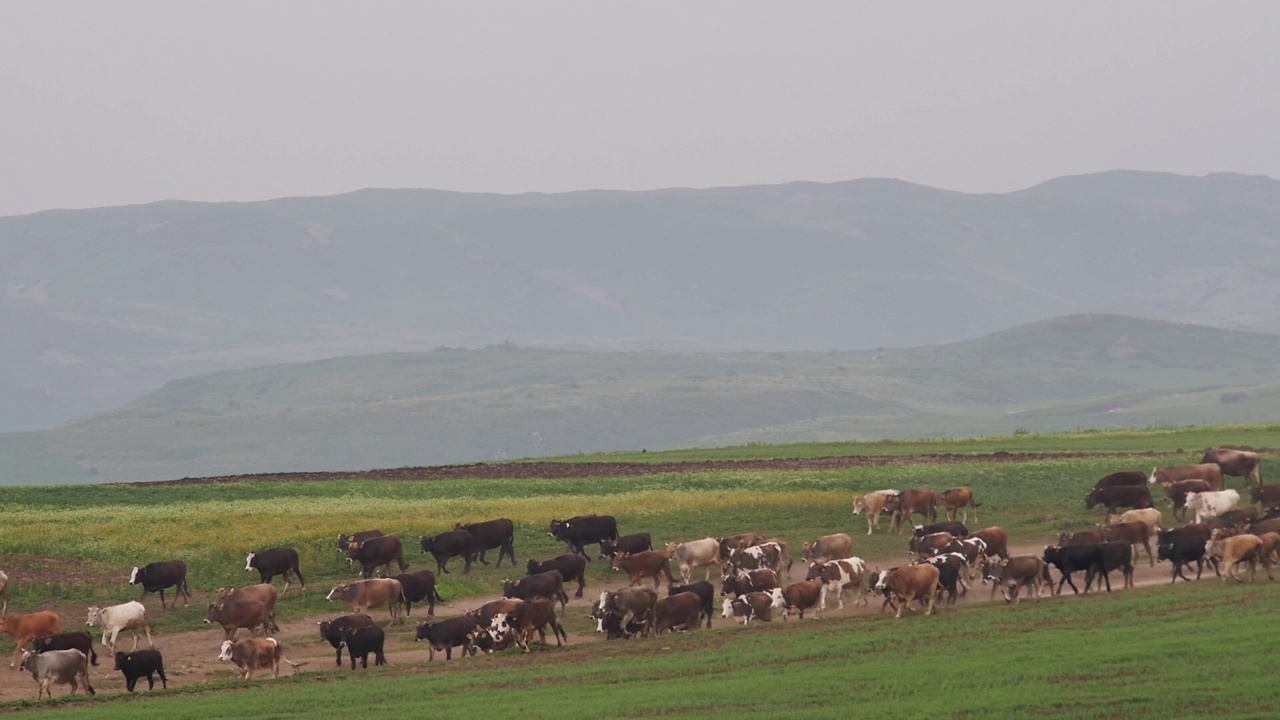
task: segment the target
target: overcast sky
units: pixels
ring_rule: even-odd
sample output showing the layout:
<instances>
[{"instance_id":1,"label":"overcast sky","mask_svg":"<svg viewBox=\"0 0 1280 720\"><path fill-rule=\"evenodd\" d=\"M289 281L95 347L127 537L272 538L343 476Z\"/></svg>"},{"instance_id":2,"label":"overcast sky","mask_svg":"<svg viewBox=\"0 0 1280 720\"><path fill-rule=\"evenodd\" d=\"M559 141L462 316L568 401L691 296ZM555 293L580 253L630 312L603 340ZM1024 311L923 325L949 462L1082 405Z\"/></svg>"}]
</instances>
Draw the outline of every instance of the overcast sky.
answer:
<instances>
[{"instance_id":1,"label":"overcast sky","mask_svg":"<svg viewBox=\"0 0 1280 720\"><path fill-rule=\"evenodd\" d=\"M969 192L1009 191L1067 174L1126 168L1197 174L1224 170L1280 177L1280 2L974 2L452 2L448 3L216 2L0 2L0 215L171 199L224 200L331 194L372 186L502 192L696 187L886 176Z\"/></svg>"}]
</instances>

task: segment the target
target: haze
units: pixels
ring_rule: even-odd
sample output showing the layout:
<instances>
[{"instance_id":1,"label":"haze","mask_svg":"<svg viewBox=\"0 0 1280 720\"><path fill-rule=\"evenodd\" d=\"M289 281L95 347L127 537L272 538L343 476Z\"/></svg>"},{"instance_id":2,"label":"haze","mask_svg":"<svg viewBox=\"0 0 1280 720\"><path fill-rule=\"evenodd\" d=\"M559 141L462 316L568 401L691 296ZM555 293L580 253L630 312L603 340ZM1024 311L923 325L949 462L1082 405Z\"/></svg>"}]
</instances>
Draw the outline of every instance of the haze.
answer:
<instances>
[{"instance_id":1,"label":"haze","mask_svg":"<svg viewBox=\"0 0 1280 720\"><path fill-rule=\"evenodd\" d=\"M1279 6L1273 3L1075 3L1055 7L1015 3L461 3L10 3L0 33L0 162L0 215L167 199L236 200L337 193L374 185L507 193L752 184L881 176L970 192L1009 191L1062 175L1131 167L1196 175L1219 171L1280 176Z\"/></svg>"}]
</instances>

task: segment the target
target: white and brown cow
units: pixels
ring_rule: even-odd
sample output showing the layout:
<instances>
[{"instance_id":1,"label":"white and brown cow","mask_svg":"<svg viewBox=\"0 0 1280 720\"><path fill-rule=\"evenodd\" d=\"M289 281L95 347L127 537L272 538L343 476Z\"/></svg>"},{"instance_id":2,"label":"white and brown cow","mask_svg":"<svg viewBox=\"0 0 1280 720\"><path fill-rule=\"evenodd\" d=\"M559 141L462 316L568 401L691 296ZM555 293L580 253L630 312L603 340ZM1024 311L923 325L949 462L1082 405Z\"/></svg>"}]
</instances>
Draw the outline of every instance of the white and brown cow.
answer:
<instances>
[{"instance_id":1,"label":"white and brown cow","mask_svg":"<svg viewBox=\"0 0 1280 720\"><path fill-rule=\"evenodd\" d=\"M1210 518L1215 518L1233 509L1238 505L1240 497L1238 492L1233 489L1201 493L1186 493L1186 508L1194 513L1194 523L1199 524Z\"/></svg>"},{"instance_id":2,"label":"white and brown cow","mask_svg":"<svg viewBox=\"0 0 1280 720\"><path fill-rule=\"evenodd\" d=\"M855 605L859 599L862 605L868 605L865 578L867 566L861 558L851 556L846 558L813 563L810 567L805 579L821 582L822 586L819 602L820 610L825 610L828 595L834 593L840 609L844 609L843 594L846 589L853 589L855 593Z\"/></svg>"},{"instance_id":3,"label":"white and brown cow","mask_svg":"<svg viewBox=\"0 0 1280 720\"><path fill-rule=\"evenodd\" d=\"M296 663L284 657L282 645L274 638L249 638L235 642L227 640L222 643L219 660L232 662L242 672L242 679L248 680L252 679L253 673L258 670L272 669L272 678L278 678L281 660L296 668L307 664L308 662Z\"/></svg>"},{"instance_id":4,"label":"white and brown cow","mask_svg":"<svg viewBox=\"0 0 1280 720\"><path fill-rule=\"evenodd\" d=\"M852 503L852 513L856 515L865 514L867 523L867 534L871 535L874 529L878 529L880 516L886 510L890 512L891 519L897 510L900 491L892 489L886 489L855 496Z\"/></svg>"}]
</instances>

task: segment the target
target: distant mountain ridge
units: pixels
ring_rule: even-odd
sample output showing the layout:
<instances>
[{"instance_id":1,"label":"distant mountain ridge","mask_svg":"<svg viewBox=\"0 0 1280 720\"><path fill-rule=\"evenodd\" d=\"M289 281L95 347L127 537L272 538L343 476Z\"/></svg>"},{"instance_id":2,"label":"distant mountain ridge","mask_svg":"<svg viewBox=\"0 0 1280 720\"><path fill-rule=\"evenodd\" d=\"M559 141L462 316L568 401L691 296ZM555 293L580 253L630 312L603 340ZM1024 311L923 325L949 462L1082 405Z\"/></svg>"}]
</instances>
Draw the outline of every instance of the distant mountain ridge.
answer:
<instances>
[{"instance_id":1,"label":"distant mountain ridge","mask_svg":"<svg viewBox=\"0 0 1280 720\"><path fill-rule=\"evenodd\" d=\"M366 355L231 371L173 381L120 409L41 432L0 435L0 483L131 481L260 472L339 470L425 465L607 451L777 442L954 436L1207 423L1273 422L1280 407L1280 336L1095 314L1055 318L952 344L896 350L698 354L640 351L608 353L524 348L507 343L480 349Z\"/></svg>"},{"instance_id":2,"label":"distant mountain ridge","mask_svg":"<svg viewBox=\"0 0 1280 720\"><path fill-rule=\"evenodd\" d=\"M360 354L502 344L566 349L728 352L747 350L845 350L926 345L962 340L1023 323L1077 313L1112 313L1267 332L1280 332L1280 183L1269 178L1222 174L1200 177L1119 171L1058 179L1010 194L971 195L886 179L641 192L592 191L508 196L424 190L365 190L340 196L245 203L171 202L0 218L0 327L0 432L44 427L122 405L169 380L223 370Z\"/></svg>"}]
</instances>

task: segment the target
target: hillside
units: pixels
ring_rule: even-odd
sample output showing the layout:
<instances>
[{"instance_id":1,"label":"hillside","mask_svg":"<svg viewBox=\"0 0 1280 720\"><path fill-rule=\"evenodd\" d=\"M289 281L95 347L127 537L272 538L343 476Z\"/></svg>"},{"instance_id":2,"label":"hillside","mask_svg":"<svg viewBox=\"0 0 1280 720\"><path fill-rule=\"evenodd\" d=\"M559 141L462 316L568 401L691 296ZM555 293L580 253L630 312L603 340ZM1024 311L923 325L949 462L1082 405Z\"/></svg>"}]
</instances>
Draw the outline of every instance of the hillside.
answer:
<instances>
[{"instance_id":1,"label":"hillside","mask_svg":"<svg viewBox=\"0 0 1280 720\"><path fill-rule=\"evenodd\" d=\"M963 342L892 351L693 354L650 352L593 353L522 348L509 344L480 349L370 355L218 373L176 381L116 411L81 420L53 430L0 436L1 482L26 484L151 480L238 473L400 467L608 451L790 441L930 437L1218 422L1273 421L1280 381L1280 336L1102 315L1081 315L1034 323Z\"/></svg>"},{"instance_id":2,"label":"hillside","mask_svg":"<svg viewBox=\"0 0 1280 720\"><path fill-rule=\"evenodd\" d=\"M118 407L171 380L219 371L350 355L515 343L524 348L725 352L786 350L843 351L944 344L1051 317L1082 313L1112 313L1280 333L1280 181L1226 174L1192 178L1159 173L1113 172L1054 180L1018 193L973 196L882 179L709 189L504 196L420 190L367 190L340 196L215 204L176 202L0 218L0 327L0 432L37 429Z\"/></svg>"}]
</instances>

